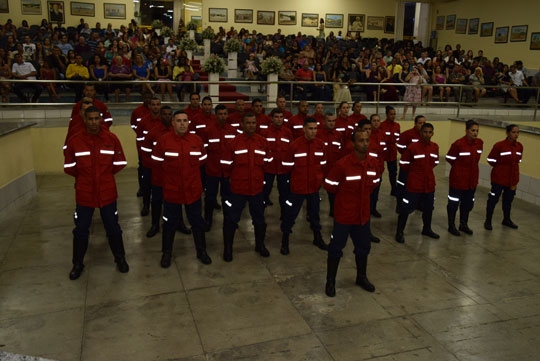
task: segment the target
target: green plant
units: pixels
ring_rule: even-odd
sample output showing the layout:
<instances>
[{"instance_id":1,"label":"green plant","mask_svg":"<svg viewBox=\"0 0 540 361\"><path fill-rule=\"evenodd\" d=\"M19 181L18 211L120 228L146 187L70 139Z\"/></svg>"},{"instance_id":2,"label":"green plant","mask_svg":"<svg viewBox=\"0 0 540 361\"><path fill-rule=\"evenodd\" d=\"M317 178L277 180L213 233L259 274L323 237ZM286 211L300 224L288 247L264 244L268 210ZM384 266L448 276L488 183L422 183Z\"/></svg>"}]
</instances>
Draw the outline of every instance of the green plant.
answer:
<instances>
[{"instance_id":1,"label":"green plant","mask_svg":"<svg viewBox=\"0 0 540 361\"><path fill-rule=\"evenodd\" d=\"M161 29L161 36L166 37L170 37L172 34L173 33L171 28L167 26L163 26Z\"/></svg>"},{"instance_id":2,"label":"green plant","mask_svg":"<svg viewBox=\"0 0 540 361\"><path fill-rule=\"evenodd\" d=\"M188 29L186 30L197 30L197 24L194 22L192 21L188 23L186 28Z\"/></svg>"},{"instance_id":3,"label":"green plant","mask_svg":"<svg viewBox=\"0 0 540 361\"><path fill-rule=\"evenodd\" d=\"M225 42L224 47L225 52L230 53L236 52L240 52L242 49L243 48L241 43L239 40L235 39L230 39Z\"/></svg>"},{"instance_id":4,"label":"green plant","mask_svg":"<svg viewBox=\"0 0 540 361\"><path fill-rule=\"evenodd\" d=\"M222 58L219 57L215 55L211 55L205 62L202 67L203 70L208 73L221 73L225 71L225 64Z\"/></svg>"},{"instance_id":5,"label":"green plant","mask_svg":"<svg viewBox=\"0 0 540 361\"><path fill-rule=\"evenodd\" d=\"M215 34L213 29L209 26L207 28L202 31L201 35L203 39L208 39L212 40L215 38Z\"/></svg>"},{"instance_id":6,"label":"green plant","mask_svg":"<svg viewBox=\"0 0 540 361\"><path fill-rule=\"evenodd\" d=\"M283 64L281 60L278 58L273 56L264 60L261 65L261 70L262 74L266 75L271 74L280 74L283 68Z\"/></svg>"},{"instance_id":7,"label":"green plant","mask_svg":"<svg viewBox=\"0 0 540 361\"><path fill-rule=\"evenodd\" d=\"M157 19L153 21L152 20L151 27L152 25L152 29L159 29L163 28L163 24L161 20L157 20Z\"/></svg>"},{"instance_id":8,"label":"green plant","mask_svg":"<svg viewBox=\"0 0 540 361\"><path fill-rule=\"evenodd\" d=\"M182 39L179 45L180 50L183 51L193 51L197 49L197 44L194 39L185 38L183 39Z\"/></svg>"}]
</instances>

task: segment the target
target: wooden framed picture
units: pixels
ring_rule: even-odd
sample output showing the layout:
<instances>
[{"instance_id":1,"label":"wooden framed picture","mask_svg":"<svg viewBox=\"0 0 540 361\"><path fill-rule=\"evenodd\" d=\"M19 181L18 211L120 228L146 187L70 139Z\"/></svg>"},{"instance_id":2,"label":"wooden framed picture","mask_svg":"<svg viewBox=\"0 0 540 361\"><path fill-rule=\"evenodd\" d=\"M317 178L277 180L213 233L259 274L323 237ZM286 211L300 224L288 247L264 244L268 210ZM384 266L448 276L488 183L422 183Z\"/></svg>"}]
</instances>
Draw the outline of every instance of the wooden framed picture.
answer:
<instances>
[{"instance_id":1,"label":"wooden framed picture","mask_svg":"<svg viewBox=\"0 0 540 361\"><path fill-rule=\"evenodd\" d=\"M528 29L528 25L522 25L518 26L512 26L511 28L510 37L510 41L513 42L522 42L526 41Z\"/></svg>"},{"instance_id":2,"label":"wooden framed picture","mask_svg":"<svg viewBox=\"0 0 540 361\"><path fill-rule=\"evenodd\" d=\"M0 0L0 13L9 13L9 0Z\"/></svg>"},{"instance_id":3,"label":"wooden framed picture","mask_svg":"<svg viewBox=\"0 0 540 361\"><path fill-rule=\"evenodd\" d=\"M343 14L326 14L325 17L325 27L330 28L343 28L344 16Z\"/></svg>"},{"instance_id":4,"label":"wooden framed picture","mask_svg":"<svg viewBox=\"0 0 540 361\"><path fill-rule=\"evenodd\" d=\"M365 14L348 14L348 31L355 32L364 32L365 30Z\"/></svg>"},{"instance_id":5,"label":"wooden framed picture","mask_svg":"<svg viewBox=\"0 0 540 361\"><path fill-rule=\"evenodd\" d=\"M448 15L446 18L446 30L452 30L455 28L456 16L457 15Z\"/></svg>"},{"instance_id":6,"label":"wooden framed picture","mask_svg":"<svg viewBox=\"0 0 540 361\"><path fill-rule=\"evenodd\" d=\"M395 16L385 16L384 25L384 33L393 34L394 34L395 30Z\"/></svg>"},{"instance_id":7,"label":"wooden framed picture","mask_svg":"<svg viewBox=\"0 0 540 361\"><path fill-rule=\"evenodd\" d=\"M468 19L457 19L456 26L455 30L456 34L466 34L467 28Z\"/></svg>"},{"instance_id":8,"label":"wooden framed picture","mask_svg":"<svg viewBox=\"0 0 540 361\"><path fill-rule=\"evenodd\" d=\"M470 19L469 22L468 33L469 35L478 34L479 30L479 18L472 18L474 19Z\"/></svg>"},{"instance_id":9,"label":"wooden framed picture","mask_svg":"<svg viewBox=\"0 0 540 361\"><path fill-rule=\"evenodd\" d=\"M234 19L235 23L253 23L253 10L251 9L235 9Z\"/></svg>"},{"instance_id":10,"label":"wooden framed picture","mask_svg":"<svg viewBox=\"0 0 540 361\"><path fill-rule=\"evenodd\" d=\"M228 20L228 9L226 8L209 8L209 22L227 22Z\"/></svg>"},{"instance_id":11,"label":"wooden framed picture","mask_svg":"<svg viewBox=\"0 0 540 361\"><path fill-rule=\"evenodd\" d=\"M370 30L384 30L384 17L367 16L367 29Z\"/></svg>"},{"instance_id":12,"label":"wooden framed picture","mask_svg":"<svg viewBox=\"0 0 540 361\"><path fill-rule=\"evenodd\" d=\"M278 24L281 25L296 25L297 21L296 15L296 11L278 11Z\"/></svg>"},{"instance_id":13,"label":"wooden framed picture","mask_svg":"<svg viewBox=\"0 0 540 361\"><path fill-rule=\"evenodd\" d=\"M71 15L77 16L81 16L94 17L95 15L95 4L93 3L71 2Z\"/></svg>"},{"instance_id":14,"label":"wooden framed picture","mask_svg":"<svg viewBox=\"0 0 540 361\"><path fill-rule=\"evenodd\" d=\"M115 19L126 19L126 5L124 4L110 3L104 3L104 18Z\"/></svg>"},{"instance_id":15,"label":"wooden framed picture","mask_svg":"<svg viewBox=\"0 0 540 361\"><path fill-rule=\"evenodd\" d=\"M21 0L21 13L24 15L41 15L42 13L41 0Z\"/></svg>"},{"instance_id":16,"label":"wooden framed picture","mask_svg":"<svg viewBox=\"0 0 540 361\"><path fill-rule=\"evenodd\" d=\"M436 30L444 30L445 20L445 16L437 16L436 21Z\"/></svg>"},{"instance_id":17,"label":"wooden framed picture","mask_svg":"<svg viewBox=\"0 0 540 361\"><path fill-rule=\"evenodd\" d=\"M488 22L486 23L482 23L481 25L480 36L483 37L491 37L493 34L494 23L492 22Z\"/></svg>"},{"instance_id":18,"label":"wooden framed picture","mask_svg":"<svg viewBox=\"0 0 540 361\"><path fill-rule=\"evenodd\" d=\"M257 11L257 24L262 25L274 25L275 23L275 11Z\"/></svg>"},{"instance_id":19,"label":"wooden framed picture","mask_svg":"<svg viewBox=\"0 0 540 361\"><path fill-rule=\"evenodd\" d=\"M198 30L202 28L202 16L193 16L192 14L191 18L191 22L195 24Z\"/></svg>"},{"instance_id":20,"label":"wooden framed picture","mask_svg":"<svg viewBox=\"0 0 540 361\"><path fill-rule=\"evenodd\" d=\"M531 32L531 37L530 50L540 50L540 32L533 32L532 34Z\"/></svg>"},{"instance_id":21,"label":"wooden framed picture","mask_svg":"<svg viewBox=\"0 0 540 361\"><path fill-rule=\"evenodd\" d=\"M62 1L49 1L47 2L48 14L49 22L60 23L65 23L65 13L64 2Z\"/></svg>"},{"instance_id":22,"label":"wooden framed picture","mask_svg":"<svg viewBox=\"0 0 540 361\"><path fill-rule=\"evenodd\" d=\"M319 14L311 13L302 13L302 20L301 26L306 27L317 27L319 23Z\"/></svg>"},{"instance_id":23,"label":"wooden framed picture","mask_svg":"<svg viewBox=\"0 0 540 361\"><path fill-rule=\"evenodd\" d=\"M504 27L500 27L496 28L495 33L495 43L506 43L508 42L509 28L508 26Z\"/></svg>"}]
</instances>

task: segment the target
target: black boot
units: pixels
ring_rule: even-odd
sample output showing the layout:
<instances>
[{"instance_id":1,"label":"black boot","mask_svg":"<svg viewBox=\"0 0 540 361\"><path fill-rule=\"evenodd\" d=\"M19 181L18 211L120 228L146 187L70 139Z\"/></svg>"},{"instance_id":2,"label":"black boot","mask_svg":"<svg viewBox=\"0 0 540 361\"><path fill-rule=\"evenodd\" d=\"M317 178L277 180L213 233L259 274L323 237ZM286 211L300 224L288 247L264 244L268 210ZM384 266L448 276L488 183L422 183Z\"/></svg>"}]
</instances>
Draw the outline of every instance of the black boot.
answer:
<instances>
[{"instance_id":1,"label":"black boot","mask_svg":"<svg viewBox=\"0 0 540 361\"><path fill-rule=\"evenodd\" d=\"M448 232L455 236L460 236L460 232L457 229L455 225L456 210L447 206L448 226Z\"/></svg>"},{"instance_id":2,"label":"black boot","mask_svg":"<svg viewBox=\"0 0 540 361\"><path fill-rule=\"evenodd\" d=\"M327 245L324 241L322 237L321 232L318 230L313 232L314 237L313 244L322 250L327 250Z\"/></svg>"},{"instance_id":3,"label":"black boot","mask_svg":"<svg viewBox=\"0 0 540 361\"><path fill-rule=\"evenodd\" d=\"M371 215L376 218L380 218L383 216L375 209L374 208L371 212Z\"/></svg>"},{"instance_id":4,"label":"black boot","mask_svg":"<svg viewBox=\"0 0 540 361\"><path fill-rule=\"evenodd\" d=\"M370 234L370 238L372 243L379 243L381 242L380 238L379 238L375 236L371 233Z\"/></svg>"},{"instance_id":5,"label":"black boot","mask_svg":"<svg viewBox=\"0 0 540 361\"><path fill-rule=\"evenodd\" d=\"M149 239L150 238L156 235L160 230L161 207L161 204L158 205L153 203L151 209L152 224L150 229L147 233L146 235Z\"/></svg>"},{"instance_id":6,"label":"black boot","mask_svg":"<svg viewBox=\"0 0 540 361\"><path fill-rule=\"evenodd\" d=\"M504 217L502 223L502 225L506 226L513 229L518 229L518 226L511 220L510 213L510 208L505 207L504 201L503 203L503 211Z\"/></svg>"},{"instance_id":7,"label":"black boot","mask_svg":"<svg viewBox=\"0 0 540 361\"><path fill-rule=\"evenodd\" d=\"M329 217L334 217L334 209L335 199L335 195L329 193Z\"/></svg>"},{"instance_id":8,"label":"black boot","mask_svg":"<svg viewBox=\"0 0 540 361\"><path fill-rule=\"evenodd\" d=\"M196 249L197 253L197 257L201 262L202 263L207 265L212 263L211 259L208 255L206 251L206 247L205 232L203 231L193 231L193 236Z\"/></svg>"},{"instance_id":9,"label":"black boot","mask_svg":"<svg viewBox=\"0 0 540 361\"><path fill-rule=\"evenodd\" d=\"M408 216L409 215L405 213L401 213L398 215L397 228L395 238L395 240L399 243L403 243L405 242L404 235L404 230L407 222Z\"/></svg>"},{"instance_id":10,"label":"black boot","mask_svg":"<svg viewBox=\"0 0 540 361\"><path fill-rule=\"evenodd\" d=\"M325 292L328 297L335 297L336 294L335 287L337 271L339 266L340 258L328 256L327 261L327 276L326 281Z\"/></svg>"},{"instance_id":11,"label":"black boot","mask_svg":"<svg viewBox=\"0 0 540 361\"><path fill-rule=\"evenodd\" d=\"M486 218L484 224L484 228L487 230L492 230L492 218L494 209L490 208L489 203L489 199L488 202L488 206L486 212Z\"/></svg>"},{"instance_id":12,"label":"black boot","mask_svg":"<svg viewBox=\"0 0 540 361\"><path fill-rule=\"evenodd\" d=\"M460 223L459 230L469 235L473 235L473 231L468 227L468 224L469 212L466 212L460 211Z\"/></svg>"},{"instance_id":13,"label":"black boot","mask_svg":"<svg viewBox=\"0 0 540 361\"><path fill-rule=\"evenodd\" d=\"M175 230L168 230L164 228L162 235L162 257L160 262L161 268L169 268L171 264L172 252L175 234Z\"/></svg>"},{"instance_id":14,"label":"black boot","mask_svg":"<svg viewBox=\"0 0 540 361\"><path fill-rule=\"evenodd\" d=\"M264 225L256 225L254 226L255 234L255 251L259 253L262 257L269 257L270 255L269 251L265 248L265 243L266 224L262 224Z\"/></svg>"},{"instance_id":15,"label":"black boot","mask_svg":"<svg viewBox=\"0 0 540 361\"><path fill-rule=\"evenodd\" d=\"M124 248L122 234L117 235L109 236L109 244L114 257L114 261L116 264L117 268L121 273L125 273L129 272L129 266L125 258L125 252Z\"/></svg>"},{"instance_id":16,"label":"black boot","mask_svg":"<svg viewBox=\"0 0 540 361\"><path fill-rule=\"evenodd\" d=\"M289 238L290 234L288 233L283 233L282 236L282 238L280 252L283 255L287 255L290 253L289 248Z\"/></svg>"},{"instance_id":17,"label":"black boot","mask_svg":"<svg viewBox=\"0 0 540 361\"><path fill-rule=\"evenodd\" d=\"M421 234L429 237L435 239L439 239L440 237L439 235L434 232L433 231L431 227L432 214L432 210L428 212L423 212L422 214L423 224L423 228Z\"/></svg>"},{"instance_id":18,"label":"black boot","mask_svg":"<svg viewBox=\"0 0 540 361\"><path fill-rule=\"evenodd\" d=\"M357 273L356 284L363 288L365 290L369 292L375 292L375 285L371 284L366 275L367 271L367 263L368 255L356 255L355 257L357 269Z\"/></svg>"},{"instance_id":19,"label":"black boot","mask_svg":"<svg viewBox=\"0 0 540 361\"><path fill-rule=\"evenodd\" d=\"M192 233L191 229L187 228L184 222L183 215L181 211L179 221L177 228L177 232L178 231L184 234L189 235Z\"/></svg>"},{"instance_id":20,"label":"black boot","mask_svg":"<svg viewBox=\"0 0 540 361\"><path fill-rule=\"evenodd\" d=\"M88 240L83 241L75 239L75 236L73 239L73 257L72 259L73 267L69 274L70 280L74 280L78 279L81 275L84 269L84 265L83 260L88 247Z\"/></svg>"},{"instance_id":21,"label":"black boot","mask_svg":"<svg viewBox=\"0 0 540 361\"><path fill-rule=\"evenodd\" d=\"M232 228L225 228L224 226L223 230L224 248L223 258L225 262L231 262L233 259L233 244L235 232L236 230Z\"/></svg>"},{"instance_id":22,"label":"black boot","mask_svg":"<svg viewBox=\"0 0 540 361\"><path fill-rule=\"evenodd\" d=\"M146 216L149 214L150 208L150 194L143 194L143 206L141 210L141 216Z\"/></svg>"},{"instance_id":23,"label":"black boot","mask_svg":"<svg viewBox=\"0 0 540 361\"><path fill-rule=\"evenodd\" d=\"M265 206L273 206L273 202L268 198L267 197L264 201Z\"/></svg>"},{"instance_id":24,"label":"black boot","mask_svg":"<svg viewBox=\"0 0 540 361\"><path fill-rule=\"evenodd\" d=\"M205 204L205 220L206 226L205 231L208 232L210 231L213 223L213 216L214 206L213 202L212 204L208 202L206 203Z\"/></svg>"}]
</instances>

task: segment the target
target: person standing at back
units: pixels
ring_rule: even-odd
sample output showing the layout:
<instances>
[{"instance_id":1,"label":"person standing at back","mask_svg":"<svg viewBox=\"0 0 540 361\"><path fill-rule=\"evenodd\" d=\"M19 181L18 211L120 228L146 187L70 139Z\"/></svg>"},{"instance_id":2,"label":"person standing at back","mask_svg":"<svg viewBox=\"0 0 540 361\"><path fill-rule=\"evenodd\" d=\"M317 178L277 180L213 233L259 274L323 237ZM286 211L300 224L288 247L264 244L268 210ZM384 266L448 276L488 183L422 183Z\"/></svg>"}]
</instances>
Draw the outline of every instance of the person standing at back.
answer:
<instances>
[{"instance_id":1,"label":"person standing at back","mask_svg":"<svg viewBox=\"0 0 540 361\"><path fill-rule=\"evenodd\" d=\"M396 115L396 110L391 106L386 106L386 119L381 124L381 131L383 131L386 137L386 144L387 148L384 159L386 162L389 174L389 178L391 189L391 195L396 196L397 159L397 148L396 144L399 140L400 136L400 125L395 121Z\"/></svg>"}]
</instances>

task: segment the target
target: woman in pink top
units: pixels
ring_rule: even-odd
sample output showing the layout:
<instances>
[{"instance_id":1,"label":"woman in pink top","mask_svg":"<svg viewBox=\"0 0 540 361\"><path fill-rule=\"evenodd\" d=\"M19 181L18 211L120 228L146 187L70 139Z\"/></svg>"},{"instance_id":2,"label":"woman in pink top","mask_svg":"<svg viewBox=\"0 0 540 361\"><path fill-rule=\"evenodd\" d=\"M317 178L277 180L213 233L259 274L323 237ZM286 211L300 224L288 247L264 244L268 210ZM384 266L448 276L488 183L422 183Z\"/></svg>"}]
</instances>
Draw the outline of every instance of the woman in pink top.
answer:
<instances>
[{"instance_id":1,"label":"woman in pink top","mask_svg":"<svg viewBox=\"0 0 540 361\"><path fill-rule=\"evenodd\" d=\"M436 66L435 70L433 74L433 83L438 85L439 90L440 100L443 101L443 93L445 93L445 100L448 101L450 95L451 89L450 87L446 87L442 86L442 84L446 84L446 78L444 74L443 74L440 66Z\"/></svg>"}]
</instances>

